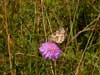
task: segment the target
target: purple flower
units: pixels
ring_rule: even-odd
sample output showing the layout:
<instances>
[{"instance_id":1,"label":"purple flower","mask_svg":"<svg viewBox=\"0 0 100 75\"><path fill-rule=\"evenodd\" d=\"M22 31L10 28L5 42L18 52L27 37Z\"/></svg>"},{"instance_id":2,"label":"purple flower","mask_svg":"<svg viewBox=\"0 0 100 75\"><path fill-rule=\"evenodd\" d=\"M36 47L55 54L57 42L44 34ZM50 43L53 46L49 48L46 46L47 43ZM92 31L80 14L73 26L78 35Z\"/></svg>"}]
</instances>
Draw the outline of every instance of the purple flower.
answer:
<instances>
[{"instance_id":1,"label":"purple flower","mask_svg":"<svg viewBox=\"0 0 100 75\"><path fill-rule=\"evenodd\" d=\"M43 55L45 59L50 59L54 61L59 57L62 51L61 50L58 46L58 45L52 42L44 42L46 43L42 43L41 48L40 46L39 50L42 55L42 57Z\"/></svg>"}]
</instances>

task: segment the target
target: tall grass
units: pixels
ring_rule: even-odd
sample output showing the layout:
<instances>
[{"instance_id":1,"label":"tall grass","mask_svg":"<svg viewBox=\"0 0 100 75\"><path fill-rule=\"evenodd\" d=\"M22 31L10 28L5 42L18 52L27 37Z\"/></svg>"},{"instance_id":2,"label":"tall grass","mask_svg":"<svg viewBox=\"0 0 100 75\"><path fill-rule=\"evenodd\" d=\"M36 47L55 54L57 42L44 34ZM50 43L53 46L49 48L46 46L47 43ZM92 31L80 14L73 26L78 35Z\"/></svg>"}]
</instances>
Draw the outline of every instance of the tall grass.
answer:
<instances>
[{"instance_id":1,"label":"tall grass","mask_svg":"<svg viewBox=\"0 0 100 75\"><path fill-rule=\"evenodd\" d=\"M100 1L98 0L1 0L0 3L0 75L100 75ZM38 50L41 43L46 42L47 40L48 35L53 32L60 28L60 27L64 27L66 30L68 29L67 33L66 31L67 36L66 39L60 46L63 52L62 54L56 62L52 62L49 60L45 60L41 55Z\"/></svg>"}]
</instances>

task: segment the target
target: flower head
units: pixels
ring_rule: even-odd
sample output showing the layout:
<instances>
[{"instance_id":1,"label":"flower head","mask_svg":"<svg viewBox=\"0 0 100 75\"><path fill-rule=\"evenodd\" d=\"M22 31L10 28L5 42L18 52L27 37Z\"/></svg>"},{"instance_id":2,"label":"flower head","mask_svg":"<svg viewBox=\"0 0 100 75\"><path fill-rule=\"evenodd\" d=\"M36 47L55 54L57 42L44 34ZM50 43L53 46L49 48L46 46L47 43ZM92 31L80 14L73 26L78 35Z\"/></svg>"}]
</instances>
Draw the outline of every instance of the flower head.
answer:
<instances>
[{"instance_id":1,"label":"flower head","mask_svg":"<svg viewBox=\"0 0 100 75\"><path fill-rule=\"evenodd\" d=\"M40 46L39 50L42 55L42 57L43 55L45 59L50 59L54 61L59 57L62 51L61 50L56 43L50 42L44 42L46 43L42 43L41 48Z\"/></svg>"}]
</instances>

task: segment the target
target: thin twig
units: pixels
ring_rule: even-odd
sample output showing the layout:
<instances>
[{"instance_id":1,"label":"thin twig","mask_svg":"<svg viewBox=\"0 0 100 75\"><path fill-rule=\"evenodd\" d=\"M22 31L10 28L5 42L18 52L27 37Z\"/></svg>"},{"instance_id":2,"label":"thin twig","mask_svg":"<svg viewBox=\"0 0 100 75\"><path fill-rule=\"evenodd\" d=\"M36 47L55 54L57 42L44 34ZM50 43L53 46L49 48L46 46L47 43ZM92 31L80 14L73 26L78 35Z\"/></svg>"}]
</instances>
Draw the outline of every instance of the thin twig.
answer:
<instances>
[{"instance_id":1,"label":"thin twig","mask_svg":"<svg viewBox=\"0 0 100 75\"><path fill-rule=\"evenodd\" d=\"M92 39L93 32L92 32L88 40L84 50L81 57L77 67L75 73L75 75L78 75L80 66L84 58L86 50L87 50L91 37ZM90 25L99 20L100 16L100 13L97 18L92 21L89 25Z\"/></svg>"},{"instance_id":2,"label":"thin twig","mask_svg":"<svg viewBox=\"0 0 100 75\"><path fill-rule=\"evenodd\" d=\"M94 23L100 19L100 13L97 17L97 18L90 22L90 24L89 24L82 30L77 33L67 44L67 46L75 39L82 33L88 31L92 30L94 29L90 29L89 26L90 26Z\"/></svg>"},{"instance_id":3,"label":"thin twig","mask_svg":"<svg viewBox=\"0 0 100 75\"><path fill-rule=\"evenodd\" d=\"M92 32L88 40L84 50L82 54L81 58L76 69L75 75L78 75L80 66L85 55L85 53L87 49L91 38L93 34Z\"/></svg>"},{"instance_id":4,"label":"thin twig","mask_svg":"<svg viewBox=\"0 0 100 75\"><path fill-rule=\"evenodd\" d=\"M39 16L39 0L36 0L35 5L35 17L34 21L35 19L34 25L35 23L34 28L34 32L37 25L38 30L37 28L38 35L39 37L39 26L38 28L39 24L39 20L38 22ZM39 75L39 68L38 63L39 65L38 61L39 59L38 54L39 54L37 49L36 54L36 60L35 65L36 67L35 71L35 75Z\"/></svg>"},{"instance_id":5,"label":"thin twig","mask_svg":"<svg viewBox=\"0 0 100 75\"><path fill-rule=\"evenodd\" d=\"M50 21L48 17L48 13L46 11L46 15L48 23L50 29L50 33L54 32L52 30L52 29Z\"/></svg>"},{"instance_id":6,"label":"thin twig","mask_svg":"<svg viewBox=\"0 0 100 75\"><path fill-rule=\"evenodd\" d=\"M44 20L45 22L44 17L44 0L41 0L41 5L42 13L41 11L42 15L42 20L43 24L42 22L44 29L43 27L44 31L46 42L47 40L47 35L46 30L46 26Z\"/></svg>"},{"instance_id":7,"label":"thin twig","mask_svg":"<svg viewBox=\"0 0 100 75\"><path fill-rule=\"evenodd\" d=\"M8 14L7 9L7 1L5 0L3 0L4 4L4 8L5 18L5 27L7 38L7 46L9 58L10 67L10 71L11 75L13 75L12 66L12 60L10 47L10 36L8 28L8 16L7 12Z\"/></svg>"}]
</instances>

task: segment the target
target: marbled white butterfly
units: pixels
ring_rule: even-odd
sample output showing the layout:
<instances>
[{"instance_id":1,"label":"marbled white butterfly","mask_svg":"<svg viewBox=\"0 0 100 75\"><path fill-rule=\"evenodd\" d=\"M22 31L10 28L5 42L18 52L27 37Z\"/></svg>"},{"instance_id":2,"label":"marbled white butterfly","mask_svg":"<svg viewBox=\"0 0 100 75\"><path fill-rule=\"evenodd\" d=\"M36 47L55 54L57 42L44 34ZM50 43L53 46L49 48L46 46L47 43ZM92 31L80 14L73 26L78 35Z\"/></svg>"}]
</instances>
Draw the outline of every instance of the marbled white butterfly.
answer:
<instances>
[{"instance_id":1,"label":"marbled white butterfly","mask_svg":"<svg viewBox=\"0 0 100 75\"><path fill-rule=\"evenodd\" d=\"M48 41L51 41L57 43L61 43L65 40L67 32L66 34L66 32L64 28L61 28L59 29L50 35L49 34Z\"/></svg>"}]
</instances>

